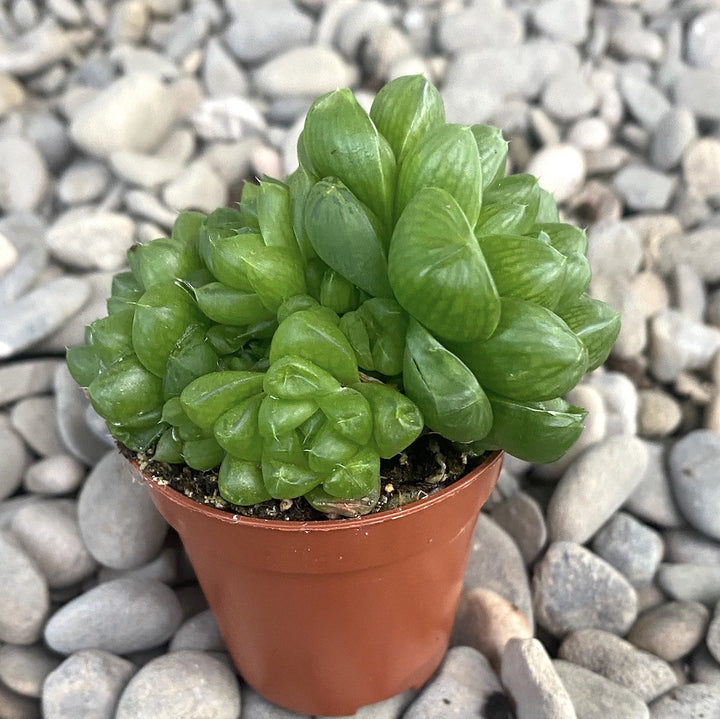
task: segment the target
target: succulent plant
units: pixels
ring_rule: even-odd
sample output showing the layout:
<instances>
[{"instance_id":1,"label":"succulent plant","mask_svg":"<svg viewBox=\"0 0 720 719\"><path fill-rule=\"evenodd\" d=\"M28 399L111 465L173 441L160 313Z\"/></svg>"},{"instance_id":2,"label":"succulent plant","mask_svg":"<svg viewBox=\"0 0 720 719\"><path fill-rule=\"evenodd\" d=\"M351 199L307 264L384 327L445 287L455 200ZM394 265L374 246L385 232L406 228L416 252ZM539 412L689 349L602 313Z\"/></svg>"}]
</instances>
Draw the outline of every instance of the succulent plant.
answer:
<instances>
[{"instance_id":1,"label":"succulent plant","mask_svg":"<svg viewBox=\"0 0 720 719\"><path fill-rule=\"evenodd\" d=\"M299 168L283 182L269 177L245 185L238 208L220 208L210 214L181 212L169 237L134 246L128 253L129 270L115 275L107 315L88 326L85 345L68 349L69 369L119 442L136 451L151 451L155 460L209 470L218 467L219 494L238 506L302 496L319 510L357 514L370 511L380 494L380 460L401 453L425 431L436 432L474 455L498 447L531 462L550 462L564 454L581 433L585 411L561 399L583 376L605 360L620 328L617 312L586 294L590 278L585 231L560 221L553 197L529 174L505 176L507 144L497 127L447 124L439 91L419 75L397 78L379 91L368 115L348 89L325 94L310 107L298 145Z\"/></svg>"}]
</instances>

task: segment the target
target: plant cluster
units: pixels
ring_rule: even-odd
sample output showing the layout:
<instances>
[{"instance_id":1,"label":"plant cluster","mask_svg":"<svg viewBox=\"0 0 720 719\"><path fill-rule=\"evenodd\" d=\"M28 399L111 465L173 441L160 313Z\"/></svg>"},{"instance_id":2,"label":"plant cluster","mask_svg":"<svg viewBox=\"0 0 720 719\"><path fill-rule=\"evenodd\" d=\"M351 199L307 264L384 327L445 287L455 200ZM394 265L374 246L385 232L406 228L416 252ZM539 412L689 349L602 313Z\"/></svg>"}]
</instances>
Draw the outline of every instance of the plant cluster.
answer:
<instances>
[{"instance_id":1,"label":"plant cluster","mask_svg":"<svg viewBox=\"0 0 720 719\"><path fill-rule=\"evenodd\" d=\"M433 431L477 454L497 447L536 463L560 457L580 434L585 411L561 399L585 373L604 362L620 328L617 312L585 294L590 278L585 232L559 220L554 199L528 174L505 176L507 144L496 127L447 124L439 91L418 75L396 79L379 91L368 115L349 90L334 91L318 99L309 110L298 144L299 168L283 182L269 177L245 186L238 209L180 213L169 237L133 247L128 254L129 269L114 276L107 316L88 326L85 345L67 350L70 370L118 441L137 452L152 449L154 459L207 471L219 466L219 494L238 505L303 496L319 510L356 514L370 511L380 494L380 458L390 458L407 448L424 431Z\"/></svg>"}]
</instances>

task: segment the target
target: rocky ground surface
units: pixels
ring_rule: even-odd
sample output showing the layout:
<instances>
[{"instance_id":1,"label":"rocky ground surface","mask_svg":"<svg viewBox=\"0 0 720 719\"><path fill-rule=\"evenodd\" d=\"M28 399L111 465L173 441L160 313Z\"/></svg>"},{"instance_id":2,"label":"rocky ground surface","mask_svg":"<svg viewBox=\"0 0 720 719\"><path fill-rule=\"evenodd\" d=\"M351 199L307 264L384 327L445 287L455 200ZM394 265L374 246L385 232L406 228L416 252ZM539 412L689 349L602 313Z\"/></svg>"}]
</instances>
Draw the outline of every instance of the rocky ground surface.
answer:
<instances>
[{"instance_id":1,"label":"rocky ground surface","mask_svg":"<svg viewBox=\"0 0 720 719\"><path fill-rule=\"evenodd\" d=\"M594 277L591 292L622 311L623 328L611 360L574 390L570 398L590 410L586 430L571 454L552 466L532 467L508 457L498 488L479 520L452 648L437 676L421 690L359 711L363 719L525 718L684 719L720 717L720 2L716 0L409 0L397 3L353 0L9 0L0 6L0 596L0 715L5 719L180 719L289 719L297 716L259 699L228 667L223 643L177 540L155 512L142 486L129 482L97 419L63 367L63 348L81 341L85 324L104 313L104 299L130 245L166 234L178 209L208 210L237 198L243 178L292 171L302 117L315 94L350 85L367 104L381 83L400 74L424 72L441 86L450 121L498 123L509 137L512 169L533 171L559 199L565 217L588 227Z\"/></svg>"}]
</instances>

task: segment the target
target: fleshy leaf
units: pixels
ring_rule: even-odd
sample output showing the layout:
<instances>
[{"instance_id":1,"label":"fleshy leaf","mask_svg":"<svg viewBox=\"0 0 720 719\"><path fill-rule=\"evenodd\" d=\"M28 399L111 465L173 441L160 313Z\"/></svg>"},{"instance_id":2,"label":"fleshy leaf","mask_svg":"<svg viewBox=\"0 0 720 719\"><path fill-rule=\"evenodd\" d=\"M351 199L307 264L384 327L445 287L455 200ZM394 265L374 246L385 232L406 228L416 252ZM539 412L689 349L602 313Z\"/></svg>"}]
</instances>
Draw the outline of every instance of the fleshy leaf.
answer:
<instances>
[{"instance_id":1,"label":"fleshy leaf","mask_svg":"<svg viewBox=\"0 0 720 719\"><path fill-rule=\"evenodd\" d=\"M254 233L240 233L228 235L213 234L208 237L208 257L206 261L214 276L225 285L241 291L250 292L253 288L247 276L247 267L244 261L244 257L265 246L261 235Z\"/></svg>"},{"instance_id":2,"label":"fleshy leaf","mask_svg":"<svg viewBox=\"0 0 720 719\"><path fill-rule=\"evenodd\" d=\"M273 318L274 314L264 306L257 294L244 292L232 288L219 282L213 282L194 289L195 295L199 307L204 314L214 322L236 326L248 325Z\"/></svg>"},{"instance_id":3,"label":"fleshy leaf","mask_svg":"<svg viewBox=\"0 0 720 719\"><path fill-rule=\"evenodd\" d=\"M340 329L319 310L302 310L289 315L278 327L271 342L269 359L272 364L284 356L294 355L308 360L346 384L357 381L358 371L356 360L352 348Z\"/></svg>"},{"instance_id":4,"label":"fleshy leaf","mask_svg":"<svg viewBox=\"0 0 720 719\"><path fill-rule=\"evenodd\" d=\"M343 89L328 93L315 101L307 114L302 137L305 151L312 166L310 170L320 178L338 177L360 201L371 209L379 219L386 231L391 229L396 169L394 154L387 141L379 133L350 90Z\"/></svg>"},{"instance_id":5,"label":"fleshy leaf","mask_svg":"<svg viewBox=\"0 0 720 719\"><path fill-rule=\"evenodd\" d=\"M176 438L172 429L168 427L162 434L158 440L153 453L153 460L161 462L178 464L183 462L182 447L182 441Z\"/></svg>"},{"instance_id":6,"label":"fleshy leaf","mask_svg":"<svg viewBox=\"0 0 720 719\"><path fill-rule=\"evenodd\" d=\"M206 437L201 439L184 441L182 447L182 453L185 463L190 467L199 471L206 471L218 466L223 460L225 453L213 437Z\"/></svg>"},{"instance_id":7,"label":"fleshy leaf","mask_svg":"<svg viewBox=\"0 0 720 719\"><path fill-rule=\"evenodd\" d=\"M361 393L349 387L344 387L335 392L318 398L318 405L338 433L360 445L364 444L369 440L372 433L372 417L369 403Z\"/></svg>"},{"instance_id":8,"label":"fleshy leaf","mask_svg":"<svg viewBox=\"0 0 720 719\"><path fill-rule=\"evenodd\" d=\"M399 375L402 371L405 343L405 339L408 323L408 315L394 299L372 298L363 303L358 310L358 314L365 324L371 347L372 357L372 367L367 369L373 369L387 376Z\"/></svg>"},{"instance_id":9,"label":"fleshy leaf","mask_svg":"<svg viewBox=\"0 0 720 719\"><path fill-rule=\"evenodd\" d=\"M605 362L620 331L620 315L610 306L585 294L581 294L574 302L566 304L558 309L558 314L577 335L586 347L589 355L588 371L595 369Z\"/></svg>"},{"instance_id":10,"label":"fleshy leaf","mask_svg":"<svg viewBox=\"0 0 720 719\"><path fill-rule=\"evenodd\" d=\"M426 187L436 187L447 191L456 201L464 213L470 226L474 226L479 215L482 198L482 169L475 141L469 128L454 124L444 124L433 131L431 135L415 146L412 153L405 158L399 168L395 212L398 217L418 191Z\"/></svg>"},{"instance_id":11,"label":"fleshy leaf","mask_svg":"<svg viewBox=\"0 0 720 719\"><path fill-rule=\"evenodd\" d=\"M353 311L344 314L340 319L338 326L348 340L356 356L359 366L368 371L374 370L375 368L370 345L370 340L367 328L363 320L357 311Z\"/></svg>"},{"instance_id":12,"label":"fleshy leaf","mask_svg":"<svg viewBox=\"0 0 720 719\"><path fill-rule=\"evenodd\" d=\"M419 320L440 337L460 341L486 338L492 333L498 321L500 309L498 294L491 274L472 230L461 208L450 194L440 188L424 188L414 196L399 219L392 237L388 265L390 282L399 303L409 314Z\"/></svg>"},{"instance_id":13,"label":"fleshy leaf","mask_svg":"<svg viewBox=\"0 0 720 719\"><path fill-rule=\"evenodd\" d=\"M526 233L531 228L534 218L529 212L527 205L516 203L498 203L487 205L482 208L475 227L475 233L478 238L490 234L512 234L521 235Z\"/></svg>"},{"instance_id":14,"label":"fleshy leaf","mask_svg":"<svg viewBox=\"0 0 720 719\"><path fill-rule=\"evenodd\" d=\"M133 355L121 358L104 368L88 386L88 392L92 405L100 415L111 423L127 425L140 420L144 417L157 411L163 405L162 381L143 366Z\"/></svg>"},{"instance_id":15,"label":"fleshy leaf","mask_svg":"<svg viewBox=\"0 0 720 719\"><path fill-rule=\"evenodd\" d=\"M556 203L553 194L543 188L540 188L540 197L538 207L536 214L536 222L541 223L554 223L559 221L559 215Z\"/></svg>"},{"instance_id":16,"label":"fleshy leaf","mask_svg":"<svg viewBox=\"0 0 720 719\"><path fill-rule=\"evenodd\" d=\"M132 330L134 311L129 308L121 312L117 312L106 317L97 319L89 325L90 341L98 357L104 364L108 364L124 356L134 354L134 350L132 342Z\"/></svg>"},{"instance_id":17,"label":"fleshy leaf","mask_svg":"<svg viewBox=\"0 0 720 719\"><path fill-rule=\"evenodd\" d=\"M206 429L211 429L218 418L235 404L257 393L263 388L264 373L244 371L220 371L198 377L185 387L180 396L183 409L191 420L200 427Z\"/></svg>"},{"instance_id":18,"label":"fleshy leaf","mask_svg":"<svg viewBox=\"0 0 720 719\"><path fill-rule=\"evenodd\" d=\"M499 294L528 300L552 309L556 306L560 298L559 289L562 285L566 270L566 258L551 246L534 238L514 235L488 235L478 239L479 243L494 279Z\"/></svg>"},{"instance_id":19,"label":"fleshy leaf","mask_svg":"<svg viewBox=\"0 0 720 719\"><path fill-rule=\"evenodd\" d=\"M301 400L314 399L327 393L337 391L340 387L340 383L330 373L303 357L291 355L285 355L273 362L265 375L264 388L267 393L280 398Z\"/></svg>"},{"instance_id":20,"label":"fleshy leaf","mask_svg":"<svg viewBox=\"0 0 720 719\"><path fill-rule=\"evenodd\" d=\"M451 347L472 371L485 388L499 395L520 401L541 401L561 396L575 386L587 369L588 353L583 344L562 319L548 309L524 300L503 296L500 321L492 337L482 342L452 345Z\"/></svg>"},{"instance_id":21,"label":"fleshy leaf","mask_svg":"<svg viewBox=\"0 0 720 719\"><path fill-rule=\"evenodd\" d=\"M214 436L218 442L225 450L236 458L251 462L260 462L263 444L258 427L259 409L263 398L263 394L257 394L240 401L220 416L215 423L213 429Z\"/></svg>"},{"instance_id":22,"label":"fleshy leaf","mask_svg":"<svg viewBox=\"0 0 720 719\"><path fill-rule=\"evenodd\" d=\"M164 397L167 398L179 395L185 387L194 379L217 369L218 361L218 356L207 339L204 327L199 325L191 325L186 331L171 352L168 358L163 384Z\"/></svg>"},{"instance_id":23,"label":"fleshy leaf","mask_svg":"<svg viewBox=\"0 0 720 719\"><path fill-rule=\"evenodd\" d=\"M550 242L557 250L565 255L576 253L585 254L588 248L588 242L585 230L566 223L554 222L549 223L536 223L532 228L532 233L544 232L548 235Z\"/></svg>"},{"instance_id":24,"label":"fleshy leaf","mask_svg":"<svg viewBox=\"0 0 720 719\"><path fill-rule=\"evenodd\" d=\"M353 457L346 462L337 465L330 475L323 483L323 490L332 495L345 499L360 498L372 491L380 478L380 459L378 455L368 448L361 448Z\"/></svg>"},{"instance_id":25,"label":"fleshy leaf","mask_svg":"<svg viewBox=\"0 0 720 719\"><path fill-rule=\"evenodd\" d=\"M368 400L371 409L373 422L373 438L379 454L382 458L389 459L403 450L418 438L424 427L423 417L417 405L408 397L388 385L374 382L356 384L356 389Z\"/></svg>"},{"instance_id":26,"label":"fleshy leaf","mask_svg":"<svg viewBox=\"0 0 720 719\"><path fill-rule=\"evenodd\" d=\"M129 252L134 254L135 265L139 273L143 286L147 289L158 283L165 283L184 278L193 271L201 267L200 258L195 247L190 245L185 246L168 238L159 238L147 243L135 245Z\"/></svg>"},{"instance_id":27,"label":"fleshy leaf","mask_svg":"<svg viewBox=\"0 0 720 719\"><path fill-rule=\"evenodd\" d=\"M315 257L315 252L305 229L304 221L305 205L307 195L314 181L301 163L292 174L287 177L286 182L290 192L292 223L294 234L302 255L305 260Z\"/></svg>"},{"instance_id":28,"label":"fleshy leaf","mask_svg":"<svg viewBox=\"0 0 720 719\"><path fill-rule=\"evenodd\" d=\"M443 101L439 91L421 75L399 77L391 81L378 91L374 99L370 112L371 119L390 145L398 162L426 135L445 120Z\"/></svg>"},{"instance_id":29,"label":"fleshy leaf","mask_svg":"<svg viewBox=\"0 0 720 719\"><path fill-rule=\"evenodd\" d=\"M469 127L476 141L482 172L482 191L503 179L505 172L508 148L508 143L503 137L502 132L498 127L480 124L476 124Z\"/></svg>"},{"instance_id":30,"label":"fleshy leaf","mask_svg":"<svg viewBox=\"0 0 720 719\"><path fill-rule=\"evenodd\" d=\"M330 309L337 314L341 314L356 309L360 301L360 296L357 288L346 278L331 268L327 268L324 272L320 286L319 300L322 305Z\"/></svg>"},{"instance_id":31,"label":"fleshy leaf","mask_svg":"<svg viewBox=\"0 0 720 719\"><path fill-rule=\"evenodd\" d=\"M349 461L358 451L358 444L354 442L335 430L331 422L325 422L304 447L307 455L309 467L314 471L320 474L326 474L332 471L337 464Z\"/></svg>"},{"instance_id":32,"label":"fleshy leaf","mask_svg":"<svg viewBox=\"0 0 720 719\"><path fill-rule=\"evenodd\" d=\"M264 483L261 470L257 463L249 462L226 455L222 462L218 475L218 489L222 498L231 503L241 506L248 506L260 503L272 498Z\"/></svg>"},{"instance_id":33,"label":"fleshy leaf","mask_svg":"<svg viewBox=\"0 0 720 719\"><path fill-rule=\"evenodd\" d=\"M294 431L318 410L318 404L312 400L294 400L282 399L268 395L265 395L260 406L258 421L258 429L262 437L276 437Z\"/></svg>"},{"instance_id":34,"label":"fleshy leaf","mask_svg":"<svg viewBox=\"0 0 720 719\"><path fill-rule=\"evenodd\" d=\"M247 278L263 304L272 312L276 312L282 302L297 294L305 294L307 290L303 265L296 254L282 247L263 247L248 253L244 258Z\"/></svg>"},{"instance_id":35,"label":"fleshy leaf","mask_svg":"<svg viewBox=\"0 0 720 719\"><path fill-rule=\"evenodd\" d=\"M493 410L494 422L489 434L475 446L475 450L502 448L515 457L533 463L553 462L563 456L579 437L583 429L586 411L581 408L572 406L560 398L544 402L522 402L490 394L489 399Z\"/></svg>"},{"instance_id":36,"label":"fleshy leaf","mask_svg":"<svg viewBox=\"0 0 720 719\"><path fill-rule=\"evenodd\" d=\"M194 300L184 289L173 283L154 285L146 291L138 301L134 317L132 331L132 339L136 354L144 366L159 377L163 377L169 355L190 325L207 323Z\"/></svg>"},{"instance_id":37,"label":"fleshy leaf","mask_svg":"<svg viewBox=\"0 0 720 719\"><path fill-rule=\"evenodd\" d=\"M66 359L69 371L74 380L82 387L88 387L91 382L97 377L104 365L100 360L94 348L90 345L86 344L68 348L66 352Z\"/></svg>"},{"instance_id":38,"label":"fleshy leaf","mask_svg":"<svg viewBox=\"0 0 720 719\"><path fill-rule=\"evenodd\" d=\"M387 263L385 249L376 229L377 220L370 217L370 212L340 181L327 178L315 184L309 191L305 207L305 227L315 252L325 263L351 282L372 295L390 297L392 293L387 276Z\"/></svg>"},{"instance_id":39,"label":"fleshy leaf","mask_svg":"<svg viewBox=\"0 0 720 719\"><path fill-rule=\"evenodd\" d=\"M456 356L437 341L428 331L415 321L411 321L408 327L403 377L405 394L416 404L429 428L454 441L465 442L481 439L489 431L492 421L492 413L485 393L469 368Z\"/></svg>"},{"instance_id":40,"label":"fleshy leaf","mask_svg":"<svg viewBox=\"0 0 720 719\"><path fill-rule=\"evenodd\" d=\"M541 196L541 189L535 177L529 174L516 174L504 178L487 189L483 197L483 202L487 205L501 203L512 203L523 204L527 206L528 215L534 219L537 213Z\"/></svg>"},{"instance_id":41,"label":"fleshy leaf","mask_svg":"<svg viewBox=\"0 0 720 719\"><path fill-rule=\"evenodd\" d=\"M171 233L171 240L185 248L195 251L198 241L200 231L203 224L206 220L206 215L197 211L183 211L178 214L173 225Z\"/></svg>"},{"instance_id":42,"label":"fleshy leaf","mask_svg":"<svg viewBox=\"0 0 720 719\"><path fill-rule=\"evenodd\" d=\"M568 303L572 303L588 288L591 278L591 268L586 256L579 252L574 252L566 255L566 271L563 284L560 288L560 297L558 303L558 309Z\"/></svg>"},{"instance_id":43,"label":"fleshy leaf","mask_svg":"<svg viewBox=\"0 0 720 719\"><path fill-rule=\"evenodd\" d=\"M295 255L299 261L301 257L300 252L293 229L292 212L289 188L283 183L266 177L260 184L260 188L257 200L257 208L258 220L263 240L267 246L283 247Z\"/></svg>"}]
</instances>

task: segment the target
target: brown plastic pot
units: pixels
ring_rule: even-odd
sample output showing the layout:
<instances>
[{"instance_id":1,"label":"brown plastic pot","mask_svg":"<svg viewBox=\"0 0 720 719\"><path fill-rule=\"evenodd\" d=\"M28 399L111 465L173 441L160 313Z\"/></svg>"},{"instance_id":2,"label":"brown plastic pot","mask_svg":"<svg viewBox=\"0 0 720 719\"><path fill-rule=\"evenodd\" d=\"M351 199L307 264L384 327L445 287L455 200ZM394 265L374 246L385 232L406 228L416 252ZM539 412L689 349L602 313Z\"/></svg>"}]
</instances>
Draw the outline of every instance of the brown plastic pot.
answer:
<instances>
[{"instance_id":1,"label":"brown plastic pot","mask_svg":"<svg viewBox=\"0 0 720 719\"><path fill-rule=\"evenodd\" d=\"M310 715L351 715L361 706L376 702L413 687L418 688L430 678L446 652L477 516L498 478L503 456L499 450L464 478L428 498L399 509L356 519L305 523L245 518L198 504L146 474L142 475L161 514L178 532L231 655L242 677L259 693L278 705Z\"/></svg>"}]
</instances>

